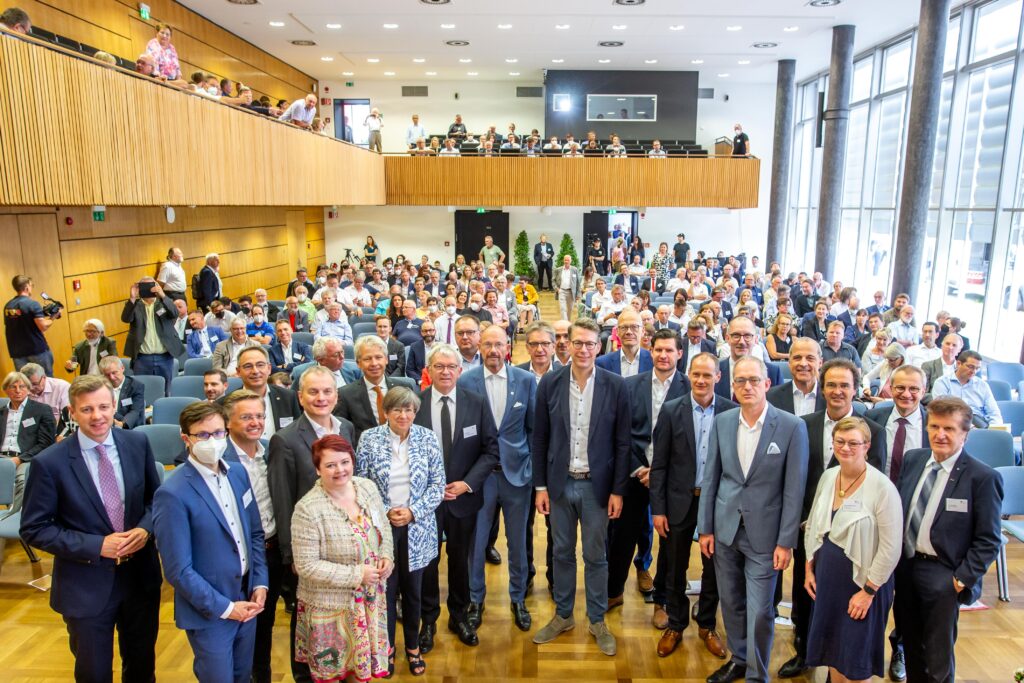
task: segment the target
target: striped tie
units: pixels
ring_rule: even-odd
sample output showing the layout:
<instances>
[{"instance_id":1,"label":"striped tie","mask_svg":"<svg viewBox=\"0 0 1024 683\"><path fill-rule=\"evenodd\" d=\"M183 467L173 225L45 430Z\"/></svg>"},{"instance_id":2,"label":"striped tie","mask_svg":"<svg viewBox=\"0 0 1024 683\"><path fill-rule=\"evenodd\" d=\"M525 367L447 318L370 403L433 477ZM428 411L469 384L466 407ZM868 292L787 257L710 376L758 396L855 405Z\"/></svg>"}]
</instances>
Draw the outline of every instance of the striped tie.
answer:
<instances>
[{"instance_id":1,"label":"striped tie","mask_svg":"<svg viewBox=\"0 0 1024 683\"><path fill-rule=\"evenodd\" d=\"M915 506L911 514L904 543L904 547L907 557L913 557L916 551L916 544L921 525L935 484L940 467L938 463L932 462L928 465L928 469Z\"/></svg>"},{"instance_id":2,"label":"striped tie","mask_svg":"<svg viewBox=\"0 0 1024 683\"><path fill-rule=\"evenodd\" d=\"M114 468L107 454L105 446L98 443L95 448L98 455L98 467L100 490L102 500L112 526L115 532L124 532L124 504L121 497Z\"/></svg>"}]
</instances>

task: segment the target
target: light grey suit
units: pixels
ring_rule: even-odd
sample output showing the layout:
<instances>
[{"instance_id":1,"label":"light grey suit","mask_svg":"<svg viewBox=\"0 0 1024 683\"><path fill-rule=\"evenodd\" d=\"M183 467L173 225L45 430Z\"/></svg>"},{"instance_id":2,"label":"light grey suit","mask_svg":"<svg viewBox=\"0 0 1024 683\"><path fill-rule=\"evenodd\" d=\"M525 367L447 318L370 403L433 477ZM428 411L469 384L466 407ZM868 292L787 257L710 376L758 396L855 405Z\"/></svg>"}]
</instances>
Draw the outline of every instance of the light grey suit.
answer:
<instances>
[{"instance_id":1,"label":"light grey suit","mask_svg":"<svg viewBox=\"0 0 1024 683\"><path fill-rule=\"evenodd\" d=\"M925 393L929 393L937 380L944 376L944 366L943 359L941 357L922 363L921 368L926 377L925 384Z\"/></svg>"},{"instance_id":2,"label":"light grey suit","mask_svg":"<svg viewBox=\"0 0 1024 683\"><path fill-rule=\"evenodd\" d=\"M737 444L740 426L740 408L725 412L716 418L711 434L701 494L697 529L700 534L715 534L714 560L729 648L737 664L746 665L746 680L751 681L769 681L768 667L774 628L774 591L778 573L773 567L773 552L777 546L792 549L797 545L808 462L808 436L803 420L768 405L753 459L745 477L741 468ZM747 637L753 639L753 650L748 656Z\"/></svg>"},{"instance_id":3,"label":"light grey suit","mask_svg":"<svg viewBox=\"0 0 1024 683\"><path fill-rule=\"evenodd\" d=\"M570 265L569 288L567 289L562 287L562 276L564 265L555 269L553 275L553 285L556 290L562 319L569 320L580 292L580 280L578 268Z\"/></svg>"}]
</instances>

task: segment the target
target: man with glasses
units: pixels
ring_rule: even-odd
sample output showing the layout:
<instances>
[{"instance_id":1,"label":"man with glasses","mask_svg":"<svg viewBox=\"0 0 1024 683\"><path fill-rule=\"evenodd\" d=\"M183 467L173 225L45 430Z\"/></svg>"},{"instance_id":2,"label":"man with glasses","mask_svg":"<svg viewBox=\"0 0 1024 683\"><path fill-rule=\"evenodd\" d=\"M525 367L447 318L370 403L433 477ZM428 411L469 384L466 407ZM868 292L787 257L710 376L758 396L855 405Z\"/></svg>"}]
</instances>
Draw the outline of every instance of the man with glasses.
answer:
<instances>
[{"instance_id":1,"label":"man with glasses","mask_svg":"<svg viewBox=\"0 0 1024 683\"><path fill-rule=\"evenodd\" d=\"M258 615L264 611L269 580L265 558L264 534L258 505L252 505L253 490L243 468L230 467L223 459L227 444L224 409L218 405L199 401L186 407L180 415L181 437L190 454L178 475L157 490L153 503L154 530L160 539L159 550L167 580L175 589L175 624L185 631L194 653L193 672L199 681L246 681L251 677Z\"/></svg>"},{"instance_id":2,"label":"man with glasses","mask_svg":"<svg viewBox=\"0 0 1024 683\"><path fill-rule=\"evenodd\" d=\"M420 386L427 356L435 342L436 330L434 322L429 320L424 320L420 328L421 339L413 343L409 348L409 355L406 364L406 376Z\"/></svg>"},{"instance_id":3,"label":"man with glasses","mask_svg":"<svg viewBox=\"0 0 1024 683\"><path fill-rule=\"evenodd\" d=\"M801 524L808 519L820 478L826 469L838 466L838 461L834 455L832 434L835 426L840 420L853 415L853 402L860 384L860 371L853 363L845 359L835 359L825 363L822 367L818 388L825 401L825 409L801 416L808 434L809 450L805 491L801 513ZM792 609L796 655L783 664L778 673L780 678L789 678L801 675L806 668L807 637L813 600L804 588L806 572L806 553L803 534L800 534L793 558ZM870 420L864 420L871 432L871 445L867 453L868 463L880 470L884 470L886 445L882 427Z\"/></svg>"},{"instance_id":4,"label":"man with glasses","mask_svg":"<svg viewBox=\"0 0 1024 683\"><path fill-rule=\"evenodd\" d=\"M461 369L465 371L481 365L481 359L479 351L480 337L480 320L472 315L463 315L455 322L455 338L459 353Z\"/></svg>"},{"instance_id":5,"label":"man with glasses","mask_svg":"<svg viewBox=\"0 0 1024 683\"><path fill-rule=\"evenodd\" d=\"M617 329L621 347L619 353L608 353L600 357L595 361L597 366L626 378L649 372L654 368L651 353L640 346L642 326L639 314L630 308L628 308L619 313Z\"/></svg>"},{"instance_id":6,"label":"man with glasses","mask_svg":"<svg viewBox=\"0 0 1024 683\"><path fill-rule=\"evenodd\" d=\"M395 386L403 386L415 391L416 385L408 378L386 376L386 370L388 365L387 344L376 335L366 335L357 340L354 351L357 363L362 374L362 381L352 382L338 390L338 401L335 411L336 416L352 421L355 431L353 443L357 444L363 431L386 423L384 399L388 391Z\"/></svg>"},{"instance_id":7,"label":"man with glasses","mask_svg":"<svg viewBox=\"0 0 1024 683\"><path fill-rule=\"evenodd\" d=\"M264 401L265 412L271 419L266 420L262 438L269 438L277 431L291 424L300 414L299 405L294 392L290 389L268 384L267 380L271 372L271 365L267 351L261 345L243 349L237 359L237 372L242 381L244 388L254 393Z\"/></svg>"},{"instance_id":8,"label":"man with glasses","mask_svg":"<svg viewBox=\"0 0 1024 683\"><path fill-rule=\"evenodd\" d=\"M551 325L542 321L534 321L528 325L525 331L526 345L530 360L515 366L532 373L536 383L540 382L544 375L558 368L562 365L554 356L555 340L555 331Z\"/></svg>"},{"instance_id":9,"label":"man with glasses","mask_svg":"<svg viewBox=\"0 0 1024 683\"><path fill-rule=\"evenodd\" d=\"M600 347L600 327L590 319L577 319L571 327L572 364L545 376L539 383L532 449L537 512L551 516L553 544L555 617L532 638L536 644L547 643L574 627L577 528L582 530L588 627L602 653L611 656L616 653L616 642L603 619L608 607L608 563L606 551L609 520L619 518L628 481L631 418L628 391L622 378L594 365Z\"/></svg>"},{"instance_id":10,"label":"man with glasses","mask_svg":"<svg viewBox=\"0 0 1024 683\"><path fill-rule=\"evenodd\" d=\"M761 346L757 339L757 329L754 323L748 318L741 316L730 321L726 334L726 338L730 351L729 357L721 360L720 365L721 378L716 385L716 393L726 398L732 398L734 389L732 381L733 371L738 361L743 358L754 355L756 348ZM783 383L780 369L772 363L765 365L770 386L777 386Z\"/></svg>"},{"instance_id":11,"label":"man with glasses","mask_svg":"<svg viewBox=\"0 0 1024 683\"><path fill-rule=\"evenodd\" d=\"M956 367L952 375L939 378L934 384L931 392L934 397L951 396L962 399L974 412L973 421L976 427L986 428L993 424L1002 424L1003 421L999 407L987 382L976 375L983 366L981 354L971 350L961 351L957 358Z\"/></svg>"},{"instance_id":12,"label":"man with glasses","mask_svg":"<svg viewBox=\"0 0 1024 683\"><path fill-rule=\"evenodd\" d=\"M35 402L46 405L52 411L55 422L59 422L61 413L69 404L69 396L70 384L65 380L47 376L44 367L36 363L27 363L21 366L21 371L29 381L30 385L28 388L30 397Z\"/></svg>"},{"instance_id":13,"label":"man with glasses","mask_svg":"<svg viewBox=\"0 0 1024 683\"><path fill-rule=\"evenodd\" d=\"M713 424L701 493L697 528L702 554L714 560L728 644L732 659L706 679L711 683L726 683L736 680L769 681L768 666L774 630L774 588L780 572L788 567L798 540L808 457L807 430L802 420L768 405L765 394L771 385L763 360L741 356L731 365L730 382L741 407L719 415Z\"/></svg>"},{"instance_id":14,"label":"man with glasses","mask_svg":"<svg viewBox=\"0 0 1024 683\"><path fill-rule=\"evenodd\" d=\"M924 363L920 366L925 375L925 391L929 390L940 377L951 377L955 373L957 357L963 349L963 338L955 333L949 333L944 336L940 345L940 357Z\"/></svg>"}]
</instances>

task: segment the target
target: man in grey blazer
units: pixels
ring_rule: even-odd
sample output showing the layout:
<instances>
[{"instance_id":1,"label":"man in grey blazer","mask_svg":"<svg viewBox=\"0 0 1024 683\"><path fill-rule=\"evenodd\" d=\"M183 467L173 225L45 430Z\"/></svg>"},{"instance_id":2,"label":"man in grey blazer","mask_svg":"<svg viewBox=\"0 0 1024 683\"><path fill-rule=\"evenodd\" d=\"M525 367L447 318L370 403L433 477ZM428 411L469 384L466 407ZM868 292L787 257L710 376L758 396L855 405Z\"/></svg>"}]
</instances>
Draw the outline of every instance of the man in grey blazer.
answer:
<instances>
[{"instance_id":1,"label":"man in grey blazer","mask_svg":"<svg viewBox=\"0 0 1024 683\"><path fill-rule=\"evenodd\" d=\"M922 363L921 368L925 375L925 393L930 392L935 382L942 377L953 375L955 368L956 360L963 348L963 339L955 333L944 336L940 346L941 354L939 358Z\"/></svg>"},{"instance_id":2,"label":"man in grey blazer","mask_svg":"<svg viewBox=\"0 0 1024 683\"><path fill-rule=\"evenodd\" d=\"M563 266L555 271L553 283L557 293L557 298L562 319L571 320L571 314L575 308L575 304L580 292L580 279L578 269L572 265L572 258L568 254L563 257Z\"/></svg>"},{"instance_id":3,"label":"man in grey blazer","mask_svg":"<svg viewBox=\"0 0 1024 683\"><path fill-rule=\"evenodd\" d=\"M732 389L740 406L717 417L711 435L702 489L697 528L703 555L714 558L731 660L706 679L710 683L724 683L742 679L767 682L774 627L773 597L778 574L789 566L798 537L808 462L808 435L803 421L768 404L765 396L770 384L765 364L760 359L744 356L735 362L731 379Z\"/></svg>"}]
</instances>

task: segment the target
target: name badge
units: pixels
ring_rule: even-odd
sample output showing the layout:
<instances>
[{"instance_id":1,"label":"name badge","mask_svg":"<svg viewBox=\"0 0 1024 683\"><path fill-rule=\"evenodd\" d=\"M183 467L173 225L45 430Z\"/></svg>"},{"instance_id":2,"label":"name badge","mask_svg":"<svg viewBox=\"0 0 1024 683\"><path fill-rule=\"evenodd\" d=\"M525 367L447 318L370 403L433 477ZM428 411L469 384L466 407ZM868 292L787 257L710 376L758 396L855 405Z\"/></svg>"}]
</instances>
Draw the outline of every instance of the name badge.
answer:
<instances>
[{"instance_id":1,"label":"name badge","mask_svg":"<svg viewBox=\"0 0 1024 683\"><path fill-rule=\"evenodd\" d=\"M850 500L844 502L841 508L842 511L855 512L861 511L862 507L862 500Z\"/></svg>"},{"instance_id":2,"label":"name badge","mask_svg":"<svg viewBox=\"0 0 1024 683\"><path fill-rule=\"evenodd\" d=\"M946 498L946 511L951 512L968 513L968 503L967 499L960 499Z\"/></svg>"},{"instance_id":3,"label":"name badge","mask_svg":"<svg viewBox=\"0 0 1024 683\"><path fill-rule=\"evenodd\" d=\"M297 324L295 329L298 331L304 329L304 326L301 324Z\"/></svg>"},{"instance_id":4,"label":"name badge","mask_svg":"<svg viewBox=\"0 0 1024 683\"><path fill-rule=\"evenodd\" d=\"M106 357L106 356L110 354L106 351L101 351L99 354L100 358Z\"/></svg>"},{"instance_id":5,"label":"name badge","mask_svg":"<svg viewBox=\"0 0 1024 683\"><path fill-rule=\"evenodd\" d=\"M471 425L464 428L463 433L463 438L469 438L477 435L477 429L475 425Z\"/></svg>"},{"instance_id":6,"label":"name badge","mask_svg":"<svg viewBox=\"0 0 1024 683\"><path fill-rule=\"evenodd\" d=\"M279 421L279 428L283 428L287 426L293 422L293 417L282 417Z\"/></svg>"},{"instance_id":7,"label":"name badge","mask_svg":"<svg viewBox=\"0 0 1024 683\"><path fill-rule=\"evenodd\" d=\"M245 491L242 498L243 507L247 509L252 502L253 498L252 490L250 489Z\"/></svg>"},{"instance_id":8,"label":"name badge","mask_svg":"<svg viewBox=\"0 0 1024 683\"><path fill-rule=\"evenodd\" d=\"M303 358L303 356L301 354L297 353L293 353L293 359L296 360L302 360Z\"/></svg>"},{"instance_id":9,"label":"name badge","mask_svg":"<svg viewBox=\"0 0 1024 683\"><path fill-rule=\"evenodd\" d=\"M159 309L155 311L156 315L162 316L166 315L166 309Z\"/></svg>"},{"instance_id":10,"label":"name badge","mask_svg":"<svg viewBox=\"0 0 1024 683\"><path fill-rule=\"evenodd\" d=\"M185 331L185 335L187 336L192 334L194 330L190 329L186 329Z\"/></svg>"},{"instance_id":11,"label":"name badge","mask_svg":"<svg viewBox=\"0 0 1024 683\"><path fill-rule=\"evenodd\" d=\"M121 406L127 406L132 404L132 400L129 396L129 398L125 398L120 401Z\"/></svg>"},{"instance_id":12,"label":"name badge","mask_svg":"<svg viewBox=\"0 0 1024 683\"><path fill-rule=\"evenodd\" d=\"M388 358L390 359L388 360L397 360L398 357L397 354L389 354Z\"/></svg>"},{"instance_id":13,"label":"name badge","mask_svg":"<svg viewBox=\"0 0 1024 683\"><path fill-rule=\"evenodd\" d=\"M22 421L22 427L26 427L24 428L30 427L36 424L36 422L35 418L28 418Z\"/></svg>"}]
</instances>

